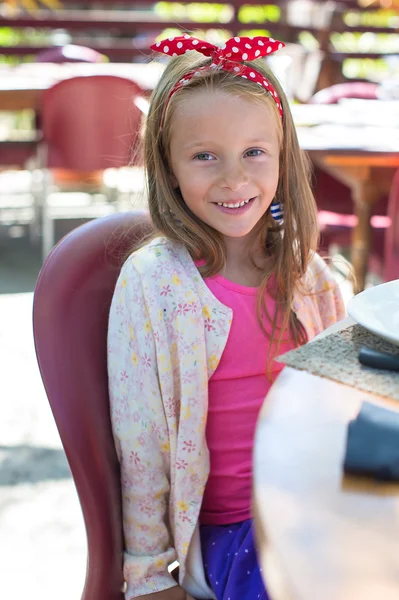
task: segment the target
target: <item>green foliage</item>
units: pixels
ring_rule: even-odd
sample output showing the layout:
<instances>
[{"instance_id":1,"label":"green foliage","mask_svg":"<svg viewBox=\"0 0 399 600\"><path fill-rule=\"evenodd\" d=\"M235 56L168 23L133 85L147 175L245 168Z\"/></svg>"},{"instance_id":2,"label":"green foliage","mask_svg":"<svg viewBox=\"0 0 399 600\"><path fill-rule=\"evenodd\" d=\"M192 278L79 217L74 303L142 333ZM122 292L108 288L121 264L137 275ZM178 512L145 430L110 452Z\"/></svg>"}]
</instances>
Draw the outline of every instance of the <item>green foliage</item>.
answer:
<instances>
[{"instance_id":1,"label":"green foliage","mask_svg":"<svg viewBox=\"0 0 399 600\"><path fill-rule=\"evenodd\" d=\"M314 51L318 49L319 47L319 43L314 34L308 31L303 31L298 34L298 40L306 49L310 51Z\"/></svg>"},{"instance_id":2,"label":"green foliage","mask_svg":"<svg viewBox=\"0 0 399 600\"><path fill-rule=\"evenodd\" d=\"M397 53L399 46L399 34L379 33L370 32L372 31L363 33L355 32L333 33L330 38L334 49L340 52L354 52L377 53Z\"/></svg>"},{"instance_id":3,"label":"green foliage","mask_svg":"<svg viewBox=\"0 0 399 600\"><path fill-rule=\"evenodd\" d=\"M190 35L203 39L215 44L222 43L224 42L232 36L232 32L224 29L216 29L208 28L203 30L199 29L193 29L189 31ZM177 28L165 28L161 33L156 39L161 41L162 39L176 36L181 35L181 29Z\"/></svg>"},{"instance_id":4,"label":"green foliage","mask_svg":"<svg viewBox=\"0 0 399 600\"><path fill-rule=\"evenodd\" d=\"M232 19L234 12L232 6L223 4L193 3L183 4L177 3L159 2L154 7L154 13L166 19L180 21L190 20L194 22L202 23L211 22L227 23Z\"/></svg>"},{"instance_id":5,"label":"green foliage","mask_svg":"<svg viewBox=\"0 0 399 600\"><path fill-rule=\"evenodd\" d=\"M392 68L385 59L358 59L348 58L343 61L342 73L349 79L365 79L378 82L383 80L388 76L392 76Z\"/></svg>"},{"instance_id":6,"label":"green foliage","mask_svg":"<svg viewBox=\"0 0 399 600\"><path fill-rule=\"evenodd\" d=\"M399 16L397 11L383 9L376 11L357 11L351 10L343 14L343 23L349 27L390 27L394 28L399 26Z\"/></svg>"},{"instance_id":7,"label":"green foliage","mask_svg":"<svg viewBox=\"0 0 399 600\"><path fill-rule=\"evenodd\" d=\"M269 30L261 29L246 29L239 31L238 35L243 36L251 37L264 36L272 36L272 34Z\"/></svg>"},{"instance_id":8,"label":"green foliage","mask_svg":"<svg viewBox=\"0 0 399 600\"><path fill-rule=\"evenodd\" d=\"M51 30L32 28L22 28L0 27L0 47L11 47L19 45L35 45L48 44L51 34Z\"/></svg>"},{"instance_id":9,"label":"green foliage","mask_svg":"<svg viewBox=\"0 0 399 600\"><path fill-rule=\"evenodd\" d=\"M159 2L154 7L154 12L158 15L165 19L174 19L178 21L192 20L194 22L212 22L227 23L233 18L234 12L233 6L224 4L206 3L179 3ZM281 12L279 6L275 5L249 5L242 5L238 11L238 20L244 24L253 23L263 24L267 22L274 23L280 21Z\"/></svg>"},{"instance_id":10,"label":"green foliage","mask_svg":"<svg viewBox=\"0 0 399 600\"><path fill-rule=\"evenodd\" d=\"M250 23L256 23L263 24L267 22L275 23L280 20L281 12L279 6L273 5L244 5L239 8L238 13L238 19L241 23L245 24Z\"/></svg>"},{"instance_id":11,"label":"green foliage","mask_svg":"<svg viewBox=\"0 0 399 600\"><path fill-rule=\"evenodd\" d=\"M20 36L17 30L10 27L0 27L0 46L5 47L9 47L17 45L20 41Z\"/></svg>"}]
</instances>

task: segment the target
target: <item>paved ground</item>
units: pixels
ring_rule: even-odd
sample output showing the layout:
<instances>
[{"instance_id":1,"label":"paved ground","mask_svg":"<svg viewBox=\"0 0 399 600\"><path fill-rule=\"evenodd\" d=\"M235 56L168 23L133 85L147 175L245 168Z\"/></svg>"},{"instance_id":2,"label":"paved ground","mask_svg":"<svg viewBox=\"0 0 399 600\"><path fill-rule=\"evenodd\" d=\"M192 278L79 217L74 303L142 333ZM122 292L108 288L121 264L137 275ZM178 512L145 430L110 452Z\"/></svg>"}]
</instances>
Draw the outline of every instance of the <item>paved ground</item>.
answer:
<instances>
[{"instance_id":1,"label":"paved ground","mask_svg":"<svg viewBox=\"0 0 399 600\"><path fill-rule=\"evenodd\" d=\"M6 244L0 243L0 491L0 599L5 600L18 600L26 598L33 600L78 600L83 585L86 555L84 529L78 500L42 385L35 358L31 325L32 291L40 263L38 253L34 253L18 240L11 240Z\"/></svg>"},{"instance_id":2,"label":"paved ground","mask_svg":"<svg viewBox=\"0 0 399 600\"><path fill-rule=\"evenodd\" d=\"M79 600L83 586L86 562L86 541L83 522L76 492L42 384L34 353L31 317L34 285L41 265L40 247L32 248L26 238L14 239L6 237L8 219L13 220L13 211L18 214L19 222L26 217L29 221L32 210L32 198L29 193L30 177L28 172L4 173L0 176L0 600ZM121 210L146 205L142 193L142 172L136 169L127 169L119 172L117 181L121 194L119 206ZM80 221L62 220L55 225L55 236L58 240L71 228L78 225ZM51 205L69 206L72 197L51 195ZM107 185L114 186L116 176L111 169L107 174Z\"/></svg>"}]
</instances>

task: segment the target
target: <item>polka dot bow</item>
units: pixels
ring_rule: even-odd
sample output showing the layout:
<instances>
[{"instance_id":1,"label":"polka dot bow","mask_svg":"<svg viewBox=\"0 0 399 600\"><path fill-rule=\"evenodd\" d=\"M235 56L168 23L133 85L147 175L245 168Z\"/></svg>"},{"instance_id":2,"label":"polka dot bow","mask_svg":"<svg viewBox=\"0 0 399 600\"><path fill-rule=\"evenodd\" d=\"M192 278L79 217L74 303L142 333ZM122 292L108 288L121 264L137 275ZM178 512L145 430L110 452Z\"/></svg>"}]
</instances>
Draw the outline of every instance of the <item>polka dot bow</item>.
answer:
<instances>
[{"instance_id":1,"label":"polka dot bow","mask_svg":"<svg viewBox=\"0 0 399 600\"><path fill-rule=\"evenodd\" d=\"M174 87L169 97L168 102L173 94L185 85L201 71L219 67L236 75L262 86L271 95L282 118L283 114L281 101L271 82L255 69L242 63L241 61L251 61L257 58L266 56L284 47L284 42L267 37L235 37L228 40L223 46L220 47L186 34L182 36L177 36L162 40L151 46L152 50L172 56L181 55L191 50L196 50L204 55L212 58L211 64L188 73Z\"/></svg>"}]
</instances>

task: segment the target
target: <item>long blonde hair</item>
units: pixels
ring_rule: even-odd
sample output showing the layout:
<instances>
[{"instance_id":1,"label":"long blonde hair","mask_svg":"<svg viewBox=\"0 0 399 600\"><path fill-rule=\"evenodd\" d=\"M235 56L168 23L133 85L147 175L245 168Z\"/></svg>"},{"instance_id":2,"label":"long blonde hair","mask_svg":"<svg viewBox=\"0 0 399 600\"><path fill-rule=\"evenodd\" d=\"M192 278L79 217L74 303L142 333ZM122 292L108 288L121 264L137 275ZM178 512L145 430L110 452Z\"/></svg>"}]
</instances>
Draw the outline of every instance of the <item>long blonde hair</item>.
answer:
<instances>
[{"instance_id":1,"label":"long blonde hair","mask_svg":"<svg viewBox=\"0 0 399 600\"><path fill-rule=\"evenodd\" d=\"M205 69L169 98L172 89L188 72L209 64L211 60L193 51L171 59L152 95L144 136L144 158L149 208L156 235L162 235L176 242L183 244L194 259L202 258L206 262L200 269L202 276L207 277L220 273L225 266L226 254L222 235L196 217L185 204L178 190L174 189L171 174L169 150L170 146L170 123L176 108L187 96L205 88L210 91L214 89L247 98L268 103L275 116L280 137L280 151L279 180L275 199L284 205L284 226L277 225L268 210L262 219L264 232L264 247L266 263L258 298L258 318L265 332L261 315L265 313L272 324L273 341L278 323L279 332L276 354L284 332L288 330L298 345L306 341L306 334L291 308L294 293L307 269L311 257L317 246L318 234L316 204L310 187L308 162L299 146L287 99L278 81L262 59L258 59L249 63L272 83L281 98L284 115L282 120L270 95L259 86L222 69ZM268 316L266 309L266 289L276 298L276 313ZM273 286L268 285L273 275Z\"/></svg>"}]
</instances>

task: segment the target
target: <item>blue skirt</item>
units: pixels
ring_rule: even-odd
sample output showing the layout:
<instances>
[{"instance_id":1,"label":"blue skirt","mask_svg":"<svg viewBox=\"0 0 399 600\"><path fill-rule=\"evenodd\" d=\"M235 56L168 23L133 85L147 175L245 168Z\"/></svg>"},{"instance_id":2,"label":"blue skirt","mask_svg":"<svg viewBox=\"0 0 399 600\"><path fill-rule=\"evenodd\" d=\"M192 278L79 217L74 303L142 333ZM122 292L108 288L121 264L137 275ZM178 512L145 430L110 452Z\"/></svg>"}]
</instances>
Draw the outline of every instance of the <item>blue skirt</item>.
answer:
<instances>
[{"instance_id":1,"label":"blue skirt","mask_svg":"<svg viewBox=\"0 0 399 600\"><path fill-rule=\"evenodd\" d=\"M203 562L209 585L213 590L218 600L269 600L262 578L261 571L257 559L253 533L253 524L251 519L236 524L223 526L215 525L201 525L200 532Z\"/></svg>"}]
</instances>

